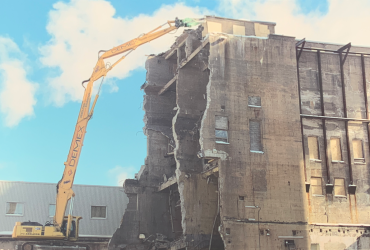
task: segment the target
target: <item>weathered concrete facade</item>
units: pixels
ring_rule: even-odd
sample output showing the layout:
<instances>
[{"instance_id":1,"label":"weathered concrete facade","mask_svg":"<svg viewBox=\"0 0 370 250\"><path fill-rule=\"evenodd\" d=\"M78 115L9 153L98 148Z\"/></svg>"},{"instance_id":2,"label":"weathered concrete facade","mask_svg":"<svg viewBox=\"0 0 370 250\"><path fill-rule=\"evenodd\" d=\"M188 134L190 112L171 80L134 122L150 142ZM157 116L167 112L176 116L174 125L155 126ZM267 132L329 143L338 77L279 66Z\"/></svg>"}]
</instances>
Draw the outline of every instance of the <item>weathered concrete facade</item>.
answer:
<instances>
[{"instance_id":1,"label":"weathered concrete facade","mask_svg":"<svg viewBox=\"0 0 370 250\"><path fill-rule=\"evenodd\" d=\"M370 59L365 55L349 54L344 62L345 50L340 60L336 51L343 46L314 43L298 43L294 37L275 35L273 23L257 22L207 17L206 22L196 30L185 30L168 52L149 57L146 63L147 77L144 86L145 132L148 138L148 155L135 180L126 180L124 187L130 201L122 220L122 224L111 240L109 247L119 249L293 249L369 249L370 239L369 142L367 96L364 88L370 87L364 76L370 79ZM349 51L370 52L369 48L353 48Z\"/></svg>"}]
</instances>

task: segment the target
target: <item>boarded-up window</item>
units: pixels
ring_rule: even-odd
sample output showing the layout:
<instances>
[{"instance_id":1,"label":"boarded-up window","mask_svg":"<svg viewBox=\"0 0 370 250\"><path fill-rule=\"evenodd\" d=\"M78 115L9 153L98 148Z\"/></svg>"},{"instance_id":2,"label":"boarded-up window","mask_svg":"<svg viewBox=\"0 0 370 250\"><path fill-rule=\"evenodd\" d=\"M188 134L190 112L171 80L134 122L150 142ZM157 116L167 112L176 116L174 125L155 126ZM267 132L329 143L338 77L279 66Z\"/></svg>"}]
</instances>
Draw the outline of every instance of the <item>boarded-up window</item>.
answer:
<instances>
[{"instance_id":1,"label":"boarded-up window","mask_svg":"<svg viewBox=\"0 0 370 250\"><path fill-rule=\"evenodd\" d=\"M218 33L222 32L222 25L221 23L213 22L208 21L207 23L208 33L209 33L213 32Z\"/></svg>"},{"instance_id":2,"label":"boarded-up window","mask_svg":"<svg viewBox=\"0 0 370 250\"><path fill-rule=\"evenodd\" d=\"M340 178L335 178L334 183L334 194L337 196L344 196L346 195L345 190L345 184L344 179Z\"/></svg>"},{"instance_id":3,"label":"boarded-up window","mask_svg":"<svg viewBox=\"0 0 370 250\"><path fill-rule=\"evenodd\" d=\"M320 250L320 245L316 243L315 244L311 244L311 250Z\"/></svg>"},{"instance_id":4,"label":"boarded-up window","mask_svg":"<svg viewBox=\"0 0 370 250\"><path fill-rule=\"evenodd\" d=\"M322 178L320 177L311 177L311 184L312 194L317 195L321 195L323 194L322 189Z\"/></svg>"},{"instance_id":5,"label":"boarded-up window","mask_svg":"<svg viewBox=\"0 0 370 250\"><path fill-rule=\"evenodd\" d=\"M330 145L332 157L332 161L342 161L341 147L340 142L340 138L331 138L330 141Z\"/></svg>"},{"instance_id":6,"label":"boarded-up window","mask_svg":"<svg viewBox=\"0 0 370 250\"><path fill-rule=\"evenodd\" d=\"M55 208L56 210L55 204L49 204L49 217L53 217L55 214Z\"/></svg>"},{"instance_id":7,"label":"boarded-up window","mask_svg":"<svg viewBox=\"0 0 370 250\"><path fill-rule=\"evenodd\" d=\"M362 140L356 139L355 139L352 141L353 145L353 153L355 161L360 162L358 161L364 162L363 147Z\"/></svg>"},{"instance_id":8,"label":"boarded-up window","mask_svg":"<svg viewBox=\"0 0 370 250\"><path fill-rule=\"evenodd\" d=\"M238 35L243 35L244 37L245 33L245 26L235 25L233 25L233 34Z\"/></svg>"},{"instance_id":9,"label":"boarded-up window","mask_svg":"<svg viewBox=\"0 0 370 250\"><path fill-rule=\"evenodd\" d=\"M268 37L269 33L270 35L270 30L268 29L268 25L258 23L254 23L255 33L256 36L263 37Z\"/></svg>"},{"instance_id":10,"label":"boarded-up window","mask_svg":"<svg viewBox=\"0 0 370 250\"><path fill-rule=\"evenodd\" d=\"M24 204L23 203L13 202L7 202L6 205L6 215L16 215L20 216L23 215L24 208Z\"/></svg>"},{"instance_id":11,"label":"boarded-up window","mask_svg":"<svg viewBox=\"0 0 370 250\"><path fill-rule=\"evenodd\" d=\"M308 143L309 153L310 159L320 159L319 153L318 138L314 136L309 136L308 139Z\"/></svg>"},{"instance_id":12,"label":"boarded-up window","mask_svg":"<svg viewBox=\"0 0 370 250\"><path fill-rule=\"evenodd\" d=\"M253 107L261 107L261 98L257 96L249 96L248 99L248 106Z\"/></svg>"},{"instance_id":13,"label":"boarded-up window","mask_svg":"<svg viewBox=\"0 0 370 250\"><path fill-rule=\"evenodd\" d=\"M106 218L107 213L106 212L106 206L91 206L91 218Z\"/></svg>"},{"instance_id":14,"label":"boarded-up window","mask_svg":"<svg viewBox=\"0 0 370 250\"><path fill-rule=\"evenodd\" d=\"M249 123L250 142L250 151L255 151L262 152L263 148L262 150L261 132L261 126L259 121L256 121L250 120Z\"/></svg>"},{"instance_id":15,"label":"boarded-up window","mask_svg":"<svg viewBox=\"0 0 370 250\"><path fill-rule=\"evenodd\" d=\"M216 142L221 143L227 143L228 141L228 117L222 116L215 116L215 134Z\"/></svg>"}]
</instances>

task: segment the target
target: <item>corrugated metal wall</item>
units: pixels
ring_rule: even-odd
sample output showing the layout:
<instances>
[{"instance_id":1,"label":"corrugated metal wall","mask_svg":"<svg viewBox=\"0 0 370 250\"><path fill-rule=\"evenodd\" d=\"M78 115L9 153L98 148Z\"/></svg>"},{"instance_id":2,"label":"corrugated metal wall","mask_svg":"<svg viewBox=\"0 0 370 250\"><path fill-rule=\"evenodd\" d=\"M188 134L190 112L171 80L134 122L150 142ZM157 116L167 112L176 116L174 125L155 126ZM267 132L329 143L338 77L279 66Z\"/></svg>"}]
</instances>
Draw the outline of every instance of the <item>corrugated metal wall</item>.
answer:
<instances>
[{"instance_id":1,"label":"corrugated metal wall","mask_svg":"<svg viewBox=\"0 0 370 250\"><path fill-rule=\"evenodd\" d=\"M73 188L75 195L73 214L84 217L80 222L80 235L98 235L111 236L119 226L122 217L128 202L128 198L121 187L80 185L74 185ZM7 181L0 181L0 232L11 232L16 221L35 221L43 224L47 221L54 219L49 216L49 204L55 204L56 192L56 184ZM12 216L6 215L6 202L20 202L24 203L24 211L23 216ZM91 206L95 205L100 206L107 206L107 219L91 219ZM66 210L66 215L69 210L69 204Z\"/></svg>"}]
</instances>

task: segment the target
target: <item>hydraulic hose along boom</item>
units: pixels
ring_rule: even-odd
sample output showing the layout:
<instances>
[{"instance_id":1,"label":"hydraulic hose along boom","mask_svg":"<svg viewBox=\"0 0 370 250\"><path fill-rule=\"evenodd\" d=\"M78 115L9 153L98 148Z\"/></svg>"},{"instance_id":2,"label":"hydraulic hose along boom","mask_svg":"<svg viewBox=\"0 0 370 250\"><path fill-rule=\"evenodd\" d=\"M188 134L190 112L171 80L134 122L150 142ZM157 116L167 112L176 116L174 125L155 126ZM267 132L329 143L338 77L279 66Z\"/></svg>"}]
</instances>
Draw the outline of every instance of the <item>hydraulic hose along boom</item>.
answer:
<instances>
[{"instance_id":1,"label":"hydraulic hose along boom","mask_svg":"<svg viewBox=\"0 0 370 250\"><path fill-rule=\"evenodd\" d=\"M42 239L60 239L76 241L78 237L78 225L81 217L72 216L73 202L73 198L71 201L71 208L68 216L65 216L65 212L68 201L75 196L72 187L86 132L87 125L93 114L96 103L99 96L99 92L95 97L94 101L90 108L93 85L95 81L106 76L109 71L111 70L129 54L138 47L144 44L154 40L180 27L189 27L200 23L194 19L186 19L180 20L176 18L174 21L170 21L143 35L128 42L122 44L109 50L99 51L99 54L104 53L99 57L90 79L82 82L85 90L72 141L67 158L62 178L57 185L56 208L55 215L53 219L53 223L43 225L36 222L16 222L13 232L12 238L31 239L35 240ZM104 59L119 55L126 53L113 64L105 64ZM32 249L33 245L30 241L21 249ZM99 89L100 90L102 82L101 81ZM87 83L86 88L83 84ZM165 29L163 27L168 25Z\"/></svg>"}]
</instances>

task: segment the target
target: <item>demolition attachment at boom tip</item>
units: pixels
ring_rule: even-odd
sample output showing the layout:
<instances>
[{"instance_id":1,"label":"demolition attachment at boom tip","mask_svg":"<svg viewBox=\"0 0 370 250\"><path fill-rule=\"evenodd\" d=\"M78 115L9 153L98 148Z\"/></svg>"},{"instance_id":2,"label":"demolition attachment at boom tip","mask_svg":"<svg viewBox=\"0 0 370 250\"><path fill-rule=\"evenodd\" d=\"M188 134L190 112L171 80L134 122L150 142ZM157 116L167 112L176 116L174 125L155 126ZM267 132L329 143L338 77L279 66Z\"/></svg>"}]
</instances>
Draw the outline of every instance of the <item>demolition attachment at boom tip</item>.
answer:
<instances>
[{"instance_id":1,"label":"demolition attachment at boom tip","mask_svg":"<svg viewBox=\"0 0 370 250\"><path fill-rule=\"evenodd\" d=\"M176 27L192 27L200 24L204 22L206 20L203 18L189 18L181 19L181 20L176 18L175 23L176 23Z\"/></svg>"}]
</instances>

